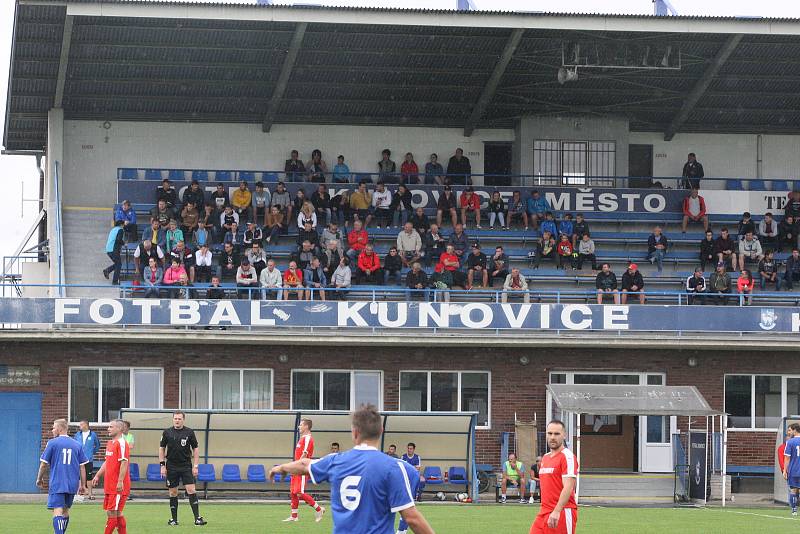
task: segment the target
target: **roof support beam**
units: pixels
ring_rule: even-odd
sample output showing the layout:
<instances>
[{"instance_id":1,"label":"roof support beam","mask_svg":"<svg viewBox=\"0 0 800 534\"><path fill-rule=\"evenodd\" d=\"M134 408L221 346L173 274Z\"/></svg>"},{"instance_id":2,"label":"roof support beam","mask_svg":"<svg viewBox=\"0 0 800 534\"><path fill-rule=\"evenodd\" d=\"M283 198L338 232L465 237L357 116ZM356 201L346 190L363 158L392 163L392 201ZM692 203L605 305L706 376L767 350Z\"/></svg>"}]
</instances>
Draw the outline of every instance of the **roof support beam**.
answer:
<instances>
[{"instance_id":1,"label":"roof support beam","mask_svg":"<svg viewBox=\"0 0 800 534\"><path fill-rule=\"evenodd\" d=\"M54 102L54 108L61 108L62 106L65 82L68 65L73 29L73 21L74 17L68 14L65 18L63 31L61 51L59 64Z\"/></svg>"},{"instance_id":2,"label":"roof support beam","mask_svg":"<svg viewBox=\"0 0 800 534\"><path fill-rule=\"evenodd\" d=\"M743 34L735 34L728 37L722 46L718 51L710 64L702 76L691 90L678 113L673 119L664 134L664 141L671 141L676 133L687 119L694 108L700 100L715 77L730 56L743 38Z\"/></svg>"},{"instance_id":3,"label":"roof support beam","mask_svg":"<svg viewBox=\"0 0 800 534\"><path fill-rule=\"evenodd\" d=\"M491 101L504 74L525 32L523 29L514 29L508 39L501 55L474 108L464 127L464 136L470 138L487 107Z\"/></svg>"},{"instance_id":4,"label":"roof support beam","mask_svg":"<svg viewBox=\"0 0 800 534\"><path fill-rule=\"evenodd\" d=\"M268 106L262 125L262 132L269 133L288 85L289 80L297 59L308 24L304 22L299 22L295 28L286 57L283 64L273 93Z\"/></svg>"}]
</instances>

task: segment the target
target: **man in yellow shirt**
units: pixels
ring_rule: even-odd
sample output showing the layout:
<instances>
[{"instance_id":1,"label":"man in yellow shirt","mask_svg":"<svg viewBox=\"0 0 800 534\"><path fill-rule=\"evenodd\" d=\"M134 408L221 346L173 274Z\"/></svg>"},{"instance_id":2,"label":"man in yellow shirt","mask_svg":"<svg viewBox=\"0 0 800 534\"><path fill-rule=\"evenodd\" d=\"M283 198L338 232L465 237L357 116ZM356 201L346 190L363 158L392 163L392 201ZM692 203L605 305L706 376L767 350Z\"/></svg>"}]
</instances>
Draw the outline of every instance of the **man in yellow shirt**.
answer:
<instances>
[{"instance_id":1,"label":"man in yellow shirt","mask_svg":"<svg viewBox=\"0 0 800 534\"><path fill-rule=\"evenodd\" d=\"M350 206L356 217L356 220L361 220L364 224L364 229L368 226L372 218L370 211L372 203L372 195L367 190L366 184L362 182L359 185L357 191L353 192L350 197Z\"/></svg>"},{"instance_id":2,"label":"man in yellow shirt","mask_svg":"<svg viewBox=\"0 0 800 534\"><path fill-rule=\"evenodd\" d=\"M525 474L522 462L518 461L514 453L509 453L508 457L508 461L504 462L501 486L501 503L506 503L506 489L508 485L519 488L519 503L526 503L524 496L525 494Z\"/></svg>"},{"instance_id":3,"label":"man in yellow shirt","mask_svg":"<svg viewBox=\"0 0 800 534\"><path fill-rule=\"evenodd\" d=\"M241 181L238 189L233 192L231 202L234 210L239 216L241 222L247 221L251 220L249 215L252 201L252 194L249 189L247 182L243 180Z\"/></svg>"}]
</instances>

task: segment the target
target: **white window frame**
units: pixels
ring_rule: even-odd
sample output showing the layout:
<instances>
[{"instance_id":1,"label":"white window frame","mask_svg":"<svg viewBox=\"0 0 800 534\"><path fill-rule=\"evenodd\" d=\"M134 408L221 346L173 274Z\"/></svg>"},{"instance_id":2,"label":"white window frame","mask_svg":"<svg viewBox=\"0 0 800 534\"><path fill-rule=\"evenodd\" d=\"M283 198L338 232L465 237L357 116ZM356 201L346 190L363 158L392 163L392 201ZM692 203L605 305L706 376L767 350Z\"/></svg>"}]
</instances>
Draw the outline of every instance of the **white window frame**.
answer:
<instances>
[{"instance_id":1,"label":"white window frame","mask_svg":"<svg viewBox=\"0 0 800 534\"><path fill-rule=\"evenodd\" d=\"M135 371L159 371L158 404L158 409L163 409L164 393L164 367L138 367L116 366L70 366L68 370L68 418L71 418L72 412L72 400L71 379L73 370L93 370L98 372L98 412L95 414L97 419L89 423L93 425L107 426L111 422L102 422L102 418L103 370L125 370L129 372L129 401L135 400L135 382L134 377ZM69 421L69 425L78 424L78 421ZM135 406L130 406L127 408L135 408Z\"/></svg>"},{"instance_id":2,"label":"white window frame","mask_svg":"<svg viewBox=\"0 0 800 534\"><path fill-rule=\"evenodd\" d=\"M402 404L401 400L402 394L401 379L402 373L425 373L427 376L427 406L424 412L431 413L449 413L447 412L435 412L431 410L431 373L453 373L457 374L457 413L463 412L461 403L463 394L462 389L462 373L473 374L480 373L487 374L488 378L487 388L488 392L487 399L487 415L488 425L476 425L476 429L491 429L491 422L492 406L491 402L492 394L492 371L479 369L473 370L424 370L402 369L398 375L398 409Z\"/></svg>"},{"instance_id":3,"label":"white window frame","mask_svg":"<svg viewBox=\"0 0 800 534\"><path fill-rule=\"evenodd\" d=\"M339 410L327 410L323 409L324 397L324 373L328 372L335 373L346 373L350 375L350 412L358 408L355 404L355 373L378 373L380 382L379 387L379 406L377 407L379 411L383 411L384 393L384 373L382 370L368 369L341 369L297 368L291 370L289 391L290 401L290 410L295 410L293 394L294 373L311 373L315 372L319 373L319 391L318 408L312 411L335 412Z\"/></svg>"},{"instance_id":4,"label":"white window frame","mask_svg":"<svg viewBox=\"0 0 800 534\"><path fill-rule=\"evenodd\" d=\"M275 373L272 368L236 368L214 367L184 367L179 369L179 392L178 401L180 409L183 409L182 402L182 396L183 374L184 370L189 371L206 371L208 374L208 406L205 408L191 408L202 410L211 410L223 412L228 411L243 411L244 398L243 383L243 376L245 371L270 371L270 404L268 409L264 410L247 410L251 412L270 411L274 409L274 387ZM239 408L226 410L222 409L214 409L211 407L213 400L213 371L239 371Z\"/></svg>"},{"instance_id":5,"label":"white window frame","mask_svg":"<svg viewBox=\"0 0 800 534\"><path fill-rule=\"evenodd\" d=\"M775 432L774 428L755 427L755 420L756 416L755 409L755 401L756 397L755 386L755 377L780 377L781 381L780 406L782 419L792 414L787 414L786 408L787 398L787 385L788 379L800 379L800 375L794 374L785 375L774 373L725 373L723 379L723 404L726 402L726 384L728 376L750 377L751 386L750 389L751 400L750 409L751 413L750 418L750 427L729 427L728 432ZM725 412L727 407L723 406Z\"/></svg>"}]
</instances>

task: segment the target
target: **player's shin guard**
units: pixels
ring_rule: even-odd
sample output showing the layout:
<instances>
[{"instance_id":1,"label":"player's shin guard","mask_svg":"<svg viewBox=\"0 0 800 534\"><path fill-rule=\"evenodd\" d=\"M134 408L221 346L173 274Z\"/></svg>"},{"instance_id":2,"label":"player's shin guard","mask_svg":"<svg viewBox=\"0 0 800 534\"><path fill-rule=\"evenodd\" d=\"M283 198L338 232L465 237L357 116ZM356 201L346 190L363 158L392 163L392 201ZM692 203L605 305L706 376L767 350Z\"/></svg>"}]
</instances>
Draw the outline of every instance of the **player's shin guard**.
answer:
<instances>
[{"instance_id":1,"label":"player's shin guard","mask_svg":"<svg viewBox=\"0 0 800 534\"><path fill-rule=\"evenodd\" d=\"M796 512L798 505L798 496L796 493L792 492L790 495L790 499L789 503L792 510Z\"/></svg>"},{"instance_id":2,"label":"player's shin guard","mask_svg":"<svg viewBox=\"0 0 800 534\"><path fill-rule=\"evenodd\" d=\"M294 493L292 493L290 499L291 497L291 517L294 518L298 517L299 499L298 494Z\"/></svg>"},{"instance_id":3,"label":"player's shin guard","mask_svg":"<svg viewBox=\"0 0 800 534\"><path fill-rule=\"evenodd\" d=\"M177 522L178 512L178 503L179 501L177 496L175 497L170 497L170 508L172 519Z\"/></svg>"},{"instance_id":4,"label":"player's shin guard","mask_svg":"<svg viewBox=\"0 0 800 534\"><path fill-rule=\"evenodd\" d=\"M116 517L108 517L105 529L104 534L113 534L113 533L117 526L117 522L118 522Z\"/></svg>"},{"instance_id":5,"label":"player's shin guard","mask_svg":"<svg viewBox=\"0 0 800 534\"><path fill-rule=\"evenodd\" d=\"M69 516L66 516L64 519L63 533L66 533L69 524L70 518Z\"/></svg>"},{"instance_id":6,"label":"player's shin guard","mask_svg":"<svg viewBox=\"0 0 800 534\"><path fill-rule=\"evenodd\" d=\"M64 517L59 515L52 518L54 534L64 534L66 527L66 521Z\"/></svg>"},{"instance_id":7,"label":"player's shin guard","mask_svg":"<svg viewBox=\"0 0 800 534\"><path fill-rule=\"evenodd\" d=\"M117 528L118 534L127 534L126 524L126 520L124 516L119 516L117 519Z\"/></svg>"},{"instance_id":8,"label":"player's shin guard","mask_svg":"<svg viewBox=\"0 0 800 534\"><path fill-rule=\"evenodd\" d=\"M188 494L188 498L191 508L196 520L200 516L199 511L199 505L198 498L196 493L192 494Z\"/></svg>"}]
</instances>

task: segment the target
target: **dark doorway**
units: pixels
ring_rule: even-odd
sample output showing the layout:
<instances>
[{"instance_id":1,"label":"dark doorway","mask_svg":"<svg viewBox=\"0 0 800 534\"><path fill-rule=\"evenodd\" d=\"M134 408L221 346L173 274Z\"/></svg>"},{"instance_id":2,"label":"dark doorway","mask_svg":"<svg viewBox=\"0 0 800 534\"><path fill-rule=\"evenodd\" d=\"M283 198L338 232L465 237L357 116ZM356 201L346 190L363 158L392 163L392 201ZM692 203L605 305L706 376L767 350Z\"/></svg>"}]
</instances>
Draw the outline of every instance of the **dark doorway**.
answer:
<instances>
[{"instance_id":1,"label":"dark doorway","mask_svg":"<svg viewBox=\"0 0 800 534\"><path fill-rule=\"evenodd\" d=\"M635 144L629 145L629 187L638 188L647 188L652 187L653 167L653 145Z\"/></svg>"},{"instance_id":2,"label":"dark doorway","mask_svg":"<svg viewBox=\"0 0 800 534\"><path fill-rule=\"evenodd\" d=\"M512 142L485 142L484 147L484 184L488 186L506 186L511 185L512 153Z\"/></svg>"}]
</instances>

